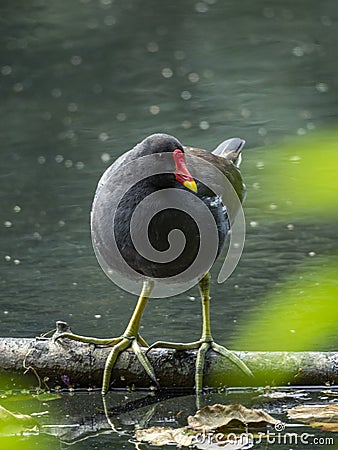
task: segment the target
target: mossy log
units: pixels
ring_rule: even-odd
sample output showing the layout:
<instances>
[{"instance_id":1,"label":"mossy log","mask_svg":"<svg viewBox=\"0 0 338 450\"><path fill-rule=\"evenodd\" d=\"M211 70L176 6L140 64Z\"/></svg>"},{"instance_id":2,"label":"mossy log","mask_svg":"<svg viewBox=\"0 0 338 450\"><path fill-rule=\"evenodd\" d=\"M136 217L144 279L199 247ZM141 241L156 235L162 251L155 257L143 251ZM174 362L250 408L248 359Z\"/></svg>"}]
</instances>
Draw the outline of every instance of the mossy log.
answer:
<instances>
[{"instance_id":1,"label":"mossy log","mask_svg":"<svg viewBox=\"0 0 338 450\"><path fill-rule=\"evenodd\" d=\"M65 338L54 339L61 331L69 331L68 324L58 321L56 334L50 338L41 337L35 338L0 338L0 383L3 388L15 387L19 388L40 386L51 389L76 388L91 389L101 387L104 365L110 349L73 341ZM204 377L204 386L213 388L229 386L310 386L338 384L338 352L268 352L234 351L237 356L242 359L254 374L254 378L249 378L228 360L211 351L207 354ZM160 386L164 388L193 388L196 354L196 350L180 351L169 349L153 349L147 354L157 376ZM119 355L112 373L111 388L125 388L130 387L151 388L153 384L146 374L133 352L126 351Z\"/></svg>"}]
</instances>

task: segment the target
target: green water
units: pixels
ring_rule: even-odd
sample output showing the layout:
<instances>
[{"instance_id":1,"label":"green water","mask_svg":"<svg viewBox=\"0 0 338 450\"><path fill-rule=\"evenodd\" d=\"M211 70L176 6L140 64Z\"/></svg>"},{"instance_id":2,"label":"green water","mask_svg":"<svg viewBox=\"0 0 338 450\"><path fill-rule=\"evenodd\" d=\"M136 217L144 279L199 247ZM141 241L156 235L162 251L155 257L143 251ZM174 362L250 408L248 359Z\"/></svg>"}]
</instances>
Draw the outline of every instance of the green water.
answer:
<instances>
[{"instance_id":1,"label":"green water","mask_svg":"<svg viewBox=\"0 0 338 450\"><path fill-rule=\"evenodd\" d=\"M245 206L247 229L245 249L236 271L225 284L217 284L215 274L212 283L212 320L215 339L229 347L240 336L252 309L264 301L265 296L314 253L319 268L336 245L337 231L334 223L318 224L315 217L305 222L279 213L273 207L279 200L271 197L269 190L257 192L263 160L276 148L272 146L292 137L308 135L336 123L338 115L337 5L333 0L313 1L226 1L216 0L173 2L126 0L29 1L23 3L3 1L0 6L0 285L0 335L32 337L53 328L56 320L66 320L76 333L101 336L118 335L123 330L136 299L119 289L107 279L97 264L90 241L89 212L97 182L105 168L118 156L151 133L161 131L173 134L184 143L211 150L228 137L239 136L247 141L242 168L248 191ZM151 342L160 338L187 341L199 337L201 320L197 288L174 298L151 301L144 317L142 334ZM99 437L91 446L77 443L76 448L134 448L127 440L110 445ZM335 350L338 335L333 331L325 343L311 350ZM255 344L253 336L246 349L260 349ZM290 239L290 223L295 225Z\"/></svg>"}]
</instances>

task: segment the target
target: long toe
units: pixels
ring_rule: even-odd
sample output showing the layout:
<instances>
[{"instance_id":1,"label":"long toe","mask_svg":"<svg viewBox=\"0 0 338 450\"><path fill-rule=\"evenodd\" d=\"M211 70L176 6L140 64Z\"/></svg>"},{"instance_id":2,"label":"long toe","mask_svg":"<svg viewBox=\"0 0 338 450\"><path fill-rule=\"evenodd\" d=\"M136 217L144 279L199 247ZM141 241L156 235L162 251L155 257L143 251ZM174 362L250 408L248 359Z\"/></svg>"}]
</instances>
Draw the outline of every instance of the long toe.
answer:
<instances>
[{"instance_id":1,"label":"long toe","mask_svg":"<svg viewBox=\"0 0 338 450\"><path fill-rule=\"evenodd\" d=\"M214 342L212 342L211 346L214 351L225 357L231 361L233 363L244 373L250 378L254 377L253 373L252 372L244 362L236 355L231 351L224 347L219 345Z\"/></svg>"},{"instance_id":2,"label":"long toe","mask_svg":"<svg viewBox=\"0 0 338 450\"><path fill-rule=\"evenodd\" d=\"M114 346L119 343L122 339L122 337L113 338L107 339L90 337L86 336L78 335L73 333L65 332L66 333L56 334L58 335L53 335L53 338L54 342L60 341L62 339L69 339L78 342L91 344L101 346L111 347Z\"/></svg>"},{"instance_id":3,"label":"long toe","mask_svg":"<svg viewBox=\"0 0 338 450\"><path fill-rule=\"evenodd\" d=\"M153 368L148 358L145 353L143 353L136 339L134 339L132 343L132 348L139 361L146 372L151 379L156 385L158 387L160 387Z\"/></svg>"},{"instance_id":4,"label":"long toe","mask_svg":"<svg viewBox=\"0 0 338 450\"><path fill-rule=\"evenodd\" d=\"M113 347L110 352L106 361L104 370L102 386L102 390L101 391L102 395L106 395L109 389L111 376L112 371L118 356L122 352L129 347L131 343L129 338L123 338L120 342Z\"/></svg>"},{"instance_id":5,"label":"long toe","mask_svg":"<svg viewBox=\"0 0 338 450\"><path fill-rule=\"evenodd\" d=\"M111 374L119 354L128 348L131 347L131 348L137 357L145 371L158 388L159 384L156 377L155 372L149 360L146 355L142 350L138 342L139 338L140 337L136 336L131 338L129 337L122 337L118 343L112 347L105 364L102 387L102 395L104 395L108 392L110 384Z\"/></svg>"},{"instance_id":6,"label":"long toe","mask_svg":"<svg viewBox=\"0 0 338 450\"><path fill-rule=\"evenodd\" d=\"M176 343L164 341L157 341L147 348L146 353L155 348L165 348L179 350L185 350L196 349L200 347L202 343L202 341L196 341L189 343Z\"/></svg>"}]
</instances>

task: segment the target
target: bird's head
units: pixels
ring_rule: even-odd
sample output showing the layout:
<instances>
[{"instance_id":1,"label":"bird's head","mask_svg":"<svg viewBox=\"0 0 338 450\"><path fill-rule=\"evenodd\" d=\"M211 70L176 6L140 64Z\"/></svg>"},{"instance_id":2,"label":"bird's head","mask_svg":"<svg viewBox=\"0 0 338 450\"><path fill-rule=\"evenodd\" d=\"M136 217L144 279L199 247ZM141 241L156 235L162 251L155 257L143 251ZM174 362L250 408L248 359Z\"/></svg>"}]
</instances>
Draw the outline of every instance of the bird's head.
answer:
<instances>
[{"instance_id":1,"label":"bird's head","mask_svg":"<svg viewBox=\"0 0 338 450\"><path fill-rule=\"evenodd\" d=\"M174 176L175 180L191 191L197 193L197 184L187 168L183 146L175 137L162 133L158 133L149 136L139 144L142 148L142 155L171 153L175 166Z\"/></svg>"}]
</instances>

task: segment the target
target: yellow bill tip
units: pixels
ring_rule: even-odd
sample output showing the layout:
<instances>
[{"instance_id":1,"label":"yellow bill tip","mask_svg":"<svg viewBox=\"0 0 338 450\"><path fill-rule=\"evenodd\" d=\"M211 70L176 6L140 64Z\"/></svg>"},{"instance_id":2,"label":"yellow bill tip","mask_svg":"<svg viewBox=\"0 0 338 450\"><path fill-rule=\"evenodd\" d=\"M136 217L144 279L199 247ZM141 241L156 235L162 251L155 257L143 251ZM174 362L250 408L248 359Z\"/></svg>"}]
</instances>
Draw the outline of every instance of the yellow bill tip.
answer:
<instances>
[{"instance_id":1,"label":"yellow bill tip","mask_svg":"<svg viewBox=\"0 0 338 450\"><path fill-rule=\"evenodd\" d=\"M197 190L197 185L195 181L196 180L191 180L193 181L184 181L183 184L186 188L196 193L197 193L198 189Z\"/></svg>"}]
</instances>

